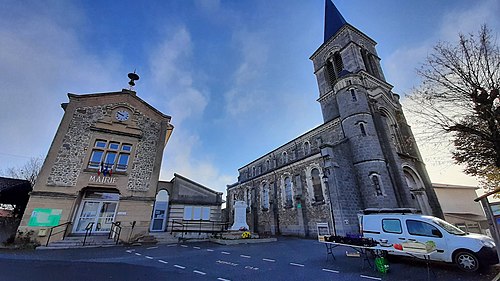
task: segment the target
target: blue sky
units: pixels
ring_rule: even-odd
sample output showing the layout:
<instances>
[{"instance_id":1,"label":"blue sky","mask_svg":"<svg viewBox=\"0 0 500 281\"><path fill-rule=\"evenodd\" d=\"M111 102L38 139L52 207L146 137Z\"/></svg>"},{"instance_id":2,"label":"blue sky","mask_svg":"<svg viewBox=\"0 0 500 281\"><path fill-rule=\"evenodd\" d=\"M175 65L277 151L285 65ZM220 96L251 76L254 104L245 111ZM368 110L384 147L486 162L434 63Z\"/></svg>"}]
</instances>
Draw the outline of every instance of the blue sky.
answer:
<instances>
[{"instance_id":1,"label":"blue sky","mask_svg":"<svg viewBox=\"0 0 500 281\"><path fill-rule=\"evenodd\" d=\"M316 82L309 56L323 43L324 0L252 1L199 0L143 1L1 1L0 14L0 170L23 164L32 156L46 155L63 113L60 104L67 101L66 93L85 93L117 91L127 87L127 73L136 70L141 77L136 86L137 95L166 114L171 115L175 130L164 152L161 179L170 180L174 172L179 173L218 191L225 191L225 185L236 182L238 168L320 124L322 120ZM336 0L335 4L348 22L378 42L378 52L387 81L404 97L418 81L415 70L438 40L456 40L458 32L474 32L485 22L497 35L500 30L500 2L493 0L404 1L396 0ZM452 165L446 152L438 154L421 142L421 147L432 181L442 183L475 184L475 180L460 173L460 168Z\"/></svg>"}]
</instances>

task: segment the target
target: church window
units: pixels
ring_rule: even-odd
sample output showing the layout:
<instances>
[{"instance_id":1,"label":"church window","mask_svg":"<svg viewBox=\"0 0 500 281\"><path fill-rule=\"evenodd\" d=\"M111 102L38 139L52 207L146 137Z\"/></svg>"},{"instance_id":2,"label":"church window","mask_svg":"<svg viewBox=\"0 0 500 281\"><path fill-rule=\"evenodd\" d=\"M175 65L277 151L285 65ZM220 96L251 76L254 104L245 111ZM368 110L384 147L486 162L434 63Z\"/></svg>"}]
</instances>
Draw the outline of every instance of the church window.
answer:
<instances>
[{"instance_id":1,"label":"church window","mask_svg":"<svg viewBox=\"0 0 500 281\"><path fill-rule=\"evenodd\" d=\"M362 136L366 136L367 135L366 132L365 125L362 123L359 124L361 133Z\"/></svg>"},{"instance_id":2,"label":"church window","mask_svg":"<svg viewBox=\"0 0 500 281\"><path fill-rule=\"evenodd\" d=\"M357 101L357 97L356 94L355 89L351 88L350 90L352 101L355 102Z\"/></svg>"},{"instance_id":3,"label":"church window","mask_svg":"<svg viewBox=\"0 0 500 281\"><path fill-rule=\"evenodd\" d=\"M266 162L266 167L265 165L266 170L272 169L271 168L270 164L271 166L271 164L269 159L267 159Z\"/></svg>"},{"instance_id":4,"label":"church window","mask_svg":"<svg viewBox=\"0 0 500 281\"><path fill-rule=\"evenodd\" d=\"M282 153L282 160L283 164L289 163L288 162L289 160L287 152L286 151Z\"/></svg>"},{"instance_id":5,"label":"church window","mask_svg":"<svg viewBox=\"0 0 500 281\"><path fill-rule=\"evenodd\" d=\"M264 183L262 187L262 194L261 203L262 209L269 209L269 187L267 183Z\"/></svg>"},{"instance_id":6,"label":"church window","mask_svg":"<svg viewBox=\"0 0 500 281\"><path fill-rule=\"evenodd\" d=\"M256 168L254 165L252 168L252 176L256 176Z\"/></svg>"},{"instance_id":7,"label":"church window","mask_svg":"<svg viewBox=\"0 0 500 281\"><path fill-rule=\"evenodd\" d=\"M292 188L292 184L289 176L284 179L285 191L285 206L288 207L292 207L293 201Z\"/></svg>"},{"instance_id":8,"label":"church window","mask_svg":"<svg viewBox=\"0 0 500 281\"><path fill-rule=\"evenodd\" d=\"M401 135L399 129L395 120L389 113L384 110L382 110L382 115L385 120L386 125L387 124L389 132L389 136L397 151L401 153L403 152L403 149L401 143L402 143L401 138L402 140Z\"/></svg>"},{"instance_id":9,"label":"church window","mask_svg":"<svg viewBox=\"0 0 500 281\"><path fill-rule=\"evenodd\" d=\"M382 184L380 177L380 175L376 173L372 173L370 176L370 177L375 193L376 196L381 196L385 195L385 191Z\"/></svg>"},{"instance_id":10,"label":"church window","mask_svg":"<svg viewBox=\"0 0 500 281\"><path fill-rule=\"evenodd\" d=\"M130 144L115 142L109 142L105 140L96 140L93 148L91 154L89 162L87 167L90 169L93 169L110 172L117 171L123 172L127 170L131 151L132 151L132 145Z\"/></svg>"},{"instance_id":11,"label":"church window","mask_svg":"<svg viewBox=\"0 0 500 281\"><path fill-rule=\"evenodd\" d=\"M338 78L340 73L343 69L344 67L343 63L342 58L339 52L335 52L333 56L334 63L336 76Z\"/></svg>"},{"instance_id":12,"label":"church window","mask_svg":"<svg viewBox=\"0 0 500 281\"><path fill-rule=\"evenodd\" d=\"M250 207L251 205L251 194L250 189L247 189L246 192L246 199L247 207Z\"/></svg>"},{"instance_id":13,"label":"church window","mask_svg":"<svg viewBox=\"0 0 500 281\"><path fill-rule=\"evenodd\" d=\"M317 168L313 168L311 172L312 184L313 185L314 199L315 202L320 202L324 200L323 191L321 183L320 174L319 170Z\"/></svg>"},{"instance_id":14,"label":"church window","mask_svg":"<svg viewBox=\"0 0 500 281\"><path fill-rule=\"evenodd\" d=\"M304 155L309 155L310 153L310 143L307 141L305 141L303 147L304 145Z\"/></svg>"}]
</instances>

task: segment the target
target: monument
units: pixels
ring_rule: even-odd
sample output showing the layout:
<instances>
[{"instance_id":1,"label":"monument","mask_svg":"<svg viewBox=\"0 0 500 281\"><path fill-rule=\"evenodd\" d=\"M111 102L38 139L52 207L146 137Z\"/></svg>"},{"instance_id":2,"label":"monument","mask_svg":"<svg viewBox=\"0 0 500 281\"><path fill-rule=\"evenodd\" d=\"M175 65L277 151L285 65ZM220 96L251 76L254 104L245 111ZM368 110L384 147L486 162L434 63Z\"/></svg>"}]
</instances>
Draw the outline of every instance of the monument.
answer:
<instances>
[{"instance_id":1,"label":"monument","mask_svg":"<svg viewBox=\"0 0 500 281\"><path fill-rule=\"evenodd\" d=\"M244 229L248 231L249 227L246 221L246 211L247 205L245 201L235 201L234 206L234 222L230 230L237 230Z\"/></svg>"}]
</instances>

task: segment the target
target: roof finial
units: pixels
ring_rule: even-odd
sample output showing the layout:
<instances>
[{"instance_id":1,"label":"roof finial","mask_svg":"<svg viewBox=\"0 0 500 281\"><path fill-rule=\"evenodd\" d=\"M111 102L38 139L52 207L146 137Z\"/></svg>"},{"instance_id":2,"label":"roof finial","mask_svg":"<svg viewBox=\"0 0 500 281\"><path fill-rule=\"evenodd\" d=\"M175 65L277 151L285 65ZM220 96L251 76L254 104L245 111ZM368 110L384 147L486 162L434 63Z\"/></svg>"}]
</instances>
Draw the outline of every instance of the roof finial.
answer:
<instances>
[{"instance_id":1,"label":"roof finial","mask_svg":"<svg viewBox=\"0 0 500 281\"><path fill-rule=\"evenodd\" d=\"M135 81L139 80L139 76L136 74L136 70L135 69L133 73L128 73L128 77L130 80L128 83L130 87L129 86L129 90L133 90L133 88L135 85Z\"/></svg>"}]
</instances>

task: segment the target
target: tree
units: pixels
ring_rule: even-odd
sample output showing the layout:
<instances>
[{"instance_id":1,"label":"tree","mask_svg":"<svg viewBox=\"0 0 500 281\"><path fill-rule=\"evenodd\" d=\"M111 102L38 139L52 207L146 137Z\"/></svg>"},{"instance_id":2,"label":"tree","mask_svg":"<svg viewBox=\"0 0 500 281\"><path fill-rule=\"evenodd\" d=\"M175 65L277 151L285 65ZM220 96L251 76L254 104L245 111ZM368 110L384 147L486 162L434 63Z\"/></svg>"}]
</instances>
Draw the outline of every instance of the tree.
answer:
<instances>
[{"instance_id":1,"label":"tree","mask_svg":"<svg viewBox=\"0 0 500 281\"><path fill-rule=\"evenodd\" d=\"M7 170L1 173L7 176L13 178L22 179L30 181L30 182L33 187L35 183L43 163L43 158L39 156L40 157L33 157L28 160L24 165L17 167L13 167L7 168Z\"/></svg>"},{"instance_id":2,"label":"tree","mask_svg":"<svg viewBox=\"0 0 500 281\"><path fill-rule=\"evenodd\" d=\"M409 97L412 102L411 111L424 121L428 138L445 135L450 136L454 146L453 158L456 163L465 165L465 174L479 177L490 183L496 182L487 179L496 179L500 166L500 98L499 94L500 82L500 52L499 47L490 30L484 24L477 34L459 35L459 41L455 44L444 42L437 44L421 68L417 72L422 78L422 83Z\"/></svg>"}]
</instances>

